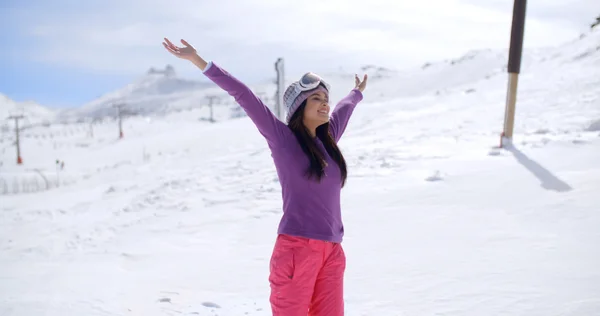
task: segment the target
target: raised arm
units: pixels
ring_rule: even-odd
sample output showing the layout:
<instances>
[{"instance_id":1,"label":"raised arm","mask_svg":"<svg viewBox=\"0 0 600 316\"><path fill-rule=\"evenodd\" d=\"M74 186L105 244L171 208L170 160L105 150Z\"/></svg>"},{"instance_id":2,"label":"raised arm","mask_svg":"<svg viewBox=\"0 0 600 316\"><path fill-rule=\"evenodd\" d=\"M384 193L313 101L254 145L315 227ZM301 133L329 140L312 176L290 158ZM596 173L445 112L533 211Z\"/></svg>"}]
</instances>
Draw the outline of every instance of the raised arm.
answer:
<instances>
[{"instance_id":1,"label":"raised arm","mask_svg":"<svg viewBox=\"0 0 600 316\"><path fill-rule=\"evenodd\" d=\"M166 43L162 43L170 52L176 56L190 61L200 69L202 70L204 74L218 86L234 97L235 101L242 107L272 148L282 144L287 131L287 126L277 118L263 102L246 85L213 62L207 62L198 55L193 47L183 40L180 40L185 47L177 47L165 38Z\"/></svg>"},{"instance_id":2,"label":"raised arm","mask_svg":"<svg viewBox=\"0 0 600 316\"><path fill-rule=\"evenodd\" d=\"M345 130L351 116L356 106L363 98L362 92L365 89L367 76L365 75L364 79L361 83L356 76L356 87L350 91L348 95L338 102L331 115L329 124L331 133L335 141L339 141Z\"/></svg>"},{"instance_id":3,"label":"raised arm","mask_svg":"<svg viewBox=\"0 0 600 316\"><path fill-rule=\"evenodd\" d=\"M284 123L280 121L262 101L247 86L214 63L210 61L204 73L204 74L216 84L224 90L230 95L234 97L235 101L241 106L256 126L261 134L265 137L270 146L275 147L283 143L287 128Z\"/></svg>"}]
</instances>

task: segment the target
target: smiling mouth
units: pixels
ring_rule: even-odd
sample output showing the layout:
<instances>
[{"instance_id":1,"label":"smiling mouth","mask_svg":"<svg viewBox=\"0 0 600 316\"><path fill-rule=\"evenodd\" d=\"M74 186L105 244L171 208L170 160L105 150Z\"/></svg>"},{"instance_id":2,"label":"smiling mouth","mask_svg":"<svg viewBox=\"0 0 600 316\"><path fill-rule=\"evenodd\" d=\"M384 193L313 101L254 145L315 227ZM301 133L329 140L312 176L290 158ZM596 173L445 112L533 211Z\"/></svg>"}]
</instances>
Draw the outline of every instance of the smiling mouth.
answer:
<instances>
[{"instance_id":1,"label":"smiling mouth","mask_svg":"<svg viewBox=\"0 0 600 316\"><path fill-rule=\"evenodd\" d=\"M324 110L319 110L318 113L321 114L328 115L328 111Z\"/></svg>"}]
</instances>

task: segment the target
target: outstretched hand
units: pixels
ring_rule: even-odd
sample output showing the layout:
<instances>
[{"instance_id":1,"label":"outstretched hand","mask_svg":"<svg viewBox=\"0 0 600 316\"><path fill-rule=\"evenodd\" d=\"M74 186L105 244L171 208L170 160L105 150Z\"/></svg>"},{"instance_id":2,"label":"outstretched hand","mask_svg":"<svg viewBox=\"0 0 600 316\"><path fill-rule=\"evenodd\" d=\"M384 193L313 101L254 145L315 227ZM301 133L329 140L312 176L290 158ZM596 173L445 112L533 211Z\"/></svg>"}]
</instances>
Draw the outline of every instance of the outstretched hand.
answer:
<instances>
[{"instance_id":1,"label":"outstretched hand","mask_svg":"<svg viewBox=\"0 0 600 316\"><path fill-rule=\"evenodd\" d=\"M163 46L172 54L177 57L182 59L191 60L197 57L197 53L194 47L190 45L187 41L181 39L181 43L185 46L183 47L178 47L176 46L166 38L164 38Z\"/></svg>"},{"instance_id":2,"label":"outstretched hand","mask_svg":"<svg viewBox=\"0 0 600 316\"><path fill-rule=\"evenodd\" d=\"M195 48L186 41L181 38L181 42L185 47L178 47L176 46L166 38L164 38L163 46L172 54L177 57L183 59L190 61L202 70L204 71L208 63L198 55Z\"/></svg>"},{"instance_id":3,"label":"outstretched hand","mask_svg":"<svg viewBox=\"0 0 600 316\"><path fill-rule=\"evenodd\" d=\"M363 92L366 87L367 80L368 78L367 74L365 74L362 81L359 80L358 75L355 74L355 88L362 92Z\"/></svg>"}]
</instances>

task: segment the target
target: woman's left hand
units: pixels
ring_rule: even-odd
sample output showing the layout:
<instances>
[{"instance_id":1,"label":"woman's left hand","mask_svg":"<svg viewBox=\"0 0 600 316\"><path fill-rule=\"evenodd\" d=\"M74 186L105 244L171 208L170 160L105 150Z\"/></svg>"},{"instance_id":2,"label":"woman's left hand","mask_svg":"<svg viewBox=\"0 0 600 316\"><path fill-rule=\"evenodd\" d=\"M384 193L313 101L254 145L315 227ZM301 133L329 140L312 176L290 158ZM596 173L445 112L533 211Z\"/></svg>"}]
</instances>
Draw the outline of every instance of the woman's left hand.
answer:
<instances>
[{"instance_id":1,"label":"woman's left hand","mask_svg":"<svg viewBox=\"0 0 600 316\"><path fill-rule=\"evenodd\" d=\"M358 75L355 74L355 82L356 84L355 89L357 89L362 92L363 92L366 87L367 80L368 78L367 74L365 74L363 80L361 81L359 80Z\"/></svg>"}]
</instances>

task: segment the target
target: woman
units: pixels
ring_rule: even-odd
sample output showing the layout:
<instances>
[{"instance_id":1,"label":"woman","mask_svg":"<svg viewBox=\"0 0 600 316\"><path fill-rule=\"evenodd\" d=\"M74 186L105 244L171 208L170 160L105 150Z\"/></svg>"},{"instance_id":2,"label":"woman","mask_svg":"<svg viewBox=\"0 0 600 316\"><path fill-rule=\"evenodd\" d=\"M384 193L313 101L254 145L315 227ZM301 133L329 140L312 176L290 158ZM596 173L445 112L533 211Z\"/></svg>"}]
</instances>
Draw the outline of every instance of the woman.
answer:
<instances>
[{"instance_id":1,"label":"woman","mask_svg":"<svg viewBox=\"0 0 600 316\"><path fill-rule=\"evenodd\" d=\"M329 85L314 73L307 73L298 81L291 84L284 93L284 103L287 109L286 125L278 119L248 87L213 62L207 62L199 56L191 45L182 39L183 47L178 47L165 38L164 47L175 56L188 60L202 70L205 76L231 95L244 110L266 140L272 154L282 189L283 213L271 259L269 280L271 288L270 302L274 315L312 315L335 316L344 314L343 283L346 259L341 244L344 231L340 212L340 192L346 181L347 173L345 160L337 145L356 105L363 97L367 76L361 81L355 76L355 86L344 99L339 102L329 118Z\"/></svg>"}]
</instances>

